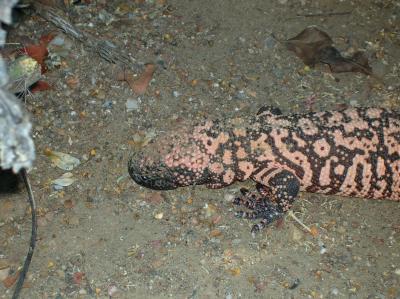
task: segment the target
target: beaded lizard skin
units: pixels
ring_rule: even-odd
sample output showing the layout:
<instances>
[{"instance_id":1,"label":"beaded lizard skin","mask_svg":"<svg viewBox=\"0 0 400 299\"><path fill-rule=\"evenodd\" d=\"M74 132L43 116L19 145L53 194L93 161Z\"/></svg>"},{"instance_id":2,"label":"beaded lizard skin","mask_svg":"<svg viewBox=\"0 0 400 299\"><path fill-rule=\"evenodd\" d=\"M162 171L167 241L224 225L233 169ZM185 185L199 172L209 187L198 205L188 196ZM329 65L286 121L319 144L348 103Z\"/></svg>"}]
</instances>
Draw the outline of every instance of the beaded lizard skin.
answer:
<instances>
[{"instance_id":1,"label":"beaded lizard skin","mask_svg":"<svg viewBox=\"0 0 400 299\"><path fill-rule=\"evenodd\" d=\"M356 108L334 111L302 114L282 115L279 109L271 107L262 107L254 118L231 118L222 122L206 120L193 127L185 127L165 135L143 148L130 159L128 167L130 175L136 183L149 188L160 190L169 190L184 186L205 184L208 188L222 188L237 181L254 180L257 184L258 193L242 190L242 196L236 199L233 203L245 205L251 212L237 211L237 216L252 219L262 219L260 223L253 226L252 233L258 231L282 216L289 210L299 191L378 199L400 200L400 112L377 108Z\"/></svg>"}]
</instances>

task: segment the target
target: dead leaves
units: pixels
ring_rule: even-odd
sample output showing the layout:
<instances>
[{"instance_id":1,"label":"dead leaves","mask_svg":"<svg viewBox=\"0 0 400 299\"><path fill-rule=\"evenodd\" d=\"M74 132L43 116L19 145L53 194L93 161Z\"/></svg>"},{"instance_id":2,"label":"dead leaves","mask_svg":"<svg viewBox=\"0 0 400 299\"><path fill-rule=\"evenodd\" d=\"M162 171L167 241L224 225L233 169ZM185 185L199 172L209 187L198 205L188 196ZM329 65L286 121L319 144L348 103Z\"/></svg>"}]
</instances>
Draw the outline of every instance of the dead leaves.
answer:
<instances>
[{"instance_id":1,"label":"dead leaves","mask_svg":"<svg viewBox=\"0 0 400 299\"><path fill-rule=\"evenodd\" d=\"M48 53L47 46L50 41L54 38L54 34L49 33L51 34L43 35L40 39L39 44L32 44L25 46L22 50L22 52L34 59L41 65L42 73L42 74L46 72L47 68L45 62L46 57L47 59Z\"/></svg>"},{"instance_id":2,"label":"dead leaves","mask_svg":"<svg viewBox=\"0 0 400 299\"><path fill-rule=\"evenodd\" d=\"M153 64L147 64L145 67L144 71L142 73L139 77L140 78L135 78L132 74L127 71L121 72L118 76L118 80L127 82L132 90L135 94L141 95L145 93L150 82L157 67Z\"/></svg>"},{"instance_id":3,"label":"dead leaves","mask_svg":"<svg viewBox=\"0 0 400 299\"><path fill-rule=\"evenodd\" d=\"M313 66L319 62L319 53L324 49L331 46L333 43L332 39L330 38L328 34L314 27L309 27L304 29L301 33L294 37L286 41L286 45L287 49L294 52L306 65Z\"/></svg>"},{"instance_id":4,"label":"dead leaves","mask_svg":"<svg viewBox=\"0 0 400 299\"><path fill-rule=\"evenodd\" d=\"M371 67L369 65L368 60L364 53L365 52L356 52L350 57L343 57L339 51L333 46L333 42L329 35L323 31L313 26L305 29L298 35L286 41L285 44L288 50L292 51L307 65L314 67L316 64L321 63L329 65L331 71L336 73L343 72L360 72L369 75L373 75Z\"/></svg>"}]
</instances>

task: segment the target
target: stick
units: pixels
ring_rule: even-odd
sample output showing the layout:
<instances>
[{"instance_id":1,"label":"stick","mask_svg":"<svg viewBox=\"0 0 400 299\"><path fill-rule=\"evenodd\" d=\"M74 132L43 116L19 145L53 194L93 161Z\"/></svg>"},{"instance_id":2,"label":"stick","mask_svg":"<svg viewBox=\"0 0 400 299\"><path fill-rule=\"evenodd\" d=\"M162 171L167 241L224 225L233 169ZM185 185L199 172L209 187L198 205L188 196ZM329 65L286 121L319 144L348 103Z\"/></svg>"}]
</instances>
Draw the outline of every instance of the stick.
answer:
<instances>
[{"instance_id":1,"label":"stick","mask_svg":"<svg viewBox=\"0 0 400 299\"><path fill-rule=\"evenodd\" d=\"M296 217L292 211L291 210L288 212L288 216L292 217L298 224L302 226L305 230L311 234L312 234L312 232L310 228L303 223L300 219Z\"/></svg>"},{"instance_id":2,"label":"stick","mask_svg":"<svg viewBox=\"0 0 400 299\"><path fill-rule=\"evenodd\" d=\"M35 9L41 17L52 23L52 24L61 29L68 35L71 36L79 41L95 52L101 57L109 62L121 65L125 68L129 68L130 65L133 69L140 68L140 63L135 63L133 58L118 49L118 47L111 42L106 40L99 40L87 33L83 32L79 30L72 24L67 20L61 16L61 12L59 12L52 8L38 3L34 4Z\"/></svg>"},{"instance_id":3,"label":"stick","mask_svg":"<svg viewBox=\"0 0 400 299\"><path fill-rule=\"evenodd\" d=\"M31 210L32 226L31 233L30 244L26 258L23 267L21 271L13 294L12 299L17 299L23 286L24 281L30 265L34 251L35 245L36 245L37 229L36 205L31 186L25 169L22 169L20 173L27 191L28 195L28 201L30 205Z\"/></svg>"}]
</instances>

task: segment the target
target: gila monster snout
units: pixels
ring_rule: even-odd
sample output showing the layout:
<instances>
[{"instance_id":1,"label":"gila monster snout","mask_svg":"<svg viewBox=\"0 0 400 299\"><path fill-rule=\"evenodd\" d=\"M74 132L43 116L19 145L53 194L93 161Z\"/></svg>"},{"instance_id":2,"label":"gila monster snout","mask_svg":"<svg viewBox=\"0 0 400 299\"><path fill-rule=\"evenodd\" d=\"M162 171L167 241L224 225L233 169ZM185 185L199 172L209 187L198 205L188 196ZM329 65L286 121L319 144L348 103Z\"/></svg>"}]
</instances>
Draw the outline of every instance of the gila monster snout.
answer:
<instances>
[{"instance_id":1,"label":"gila monster snout","mask_svg":"<svg viewBox=\"0 0 400 299\"><path fill-rule=\"evenodd\" d=\"M174 189L178 187L174 181L170 168L165 167L165 164L160 162L156 163L150 161L140 153L137 153L131 157L128 163L128 171L132 179L138 184L145 187L157 190L170 190Z\"/></svg>"}]
</instances>

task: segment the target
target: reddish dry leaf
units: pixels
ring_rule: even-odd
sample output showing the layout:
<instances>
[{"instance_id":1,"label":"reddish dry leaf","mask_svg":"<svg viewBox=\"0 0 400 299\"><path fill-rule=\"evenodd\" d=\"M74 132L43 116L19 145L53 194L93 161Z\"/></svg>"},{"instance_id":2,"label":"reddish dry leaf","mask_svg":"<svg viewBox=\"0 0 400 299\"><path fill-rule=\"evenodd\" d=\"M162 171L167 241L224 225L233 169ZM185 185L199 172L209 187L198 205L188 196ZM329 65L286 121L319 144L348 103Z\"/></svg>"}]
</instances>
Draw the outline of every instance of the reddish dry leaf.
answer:
<instances>
[{"instance_id":1,"label":"reddish dry leaf","mask_svg":"<svg viewBox=\"0 0 400 299\"><path fill-rule=\"evenodd\" d=\"M33 93L41 91L43 91L51 89L51 87L47 82L39 80L39 81L34 84L30 89L31 92Z\"/></svg>"},{"instance_id":2,"label":"reddish dry leaf","mask_svg":"<svg viewBox=\"0 0 400 299\"><path fill-rule=\"evenodd\" d=\"M155 71L156 67L154 64L146 64L145 69L138 79L135 80L135 78L132 74L127 71L121 74L118 74L118 80L122 80L127 82L134 93L140 95L145 93L150 82Z\"/></svg>"},{"instance_id":3,"label":"reddish dry leaf","mask_svg":"<svg viewBox=\"0 0 400 299\"><path fill-rule=\"evenodd\" d=\"M3 280L3 283L4 287L9 288L11 288L15 283L19 276L19 271L13 274L14 275L9 275L8 277Z\"/></svg>"},{"instance_id":4,"label":"reddish dry leaf","mask_svg":"<svg viewBox=\"0 0 400 299\"><path fill-rule=\"evenodd\" d=\"M40 37L40 44L46 46L47 48L48 43L52 40L54 39L55 35L56 34L50 33L49 34L43 35Z\"/></svg>"},{"instance_id":5,"label":"reddish dry leaf","mask_svg":"<svg viewBox=\"0 0 400 299\"><path fill-rule=\"evenodd\" d=\"M331 71L336 73L343 72L360 72L369 75L373 75L372 70L368 63L368 59L363 52L357 52L351 57L347 58L343 57L339 51L332 46L333 42L329 35L315 27L308 27L301 32L301 33L285 42L288 50L292 51L307 65L313 66L318 63L328 64Z\"/></svg>"},{"instance_id":6,"label":"reddish dry leaf","mask_svg":"<svg viewBox=\"0 0 400 299\"><path fill-rule=\"evenodd\" d=\"M44 61L48 54L48 51L45 44L40 44L38 45L29 45L23 48L23 52L29 56L37 61L41 66L41 70L42 74L46 71L46 66L44 62Z\"/></svg>"},{"instance_id":7,"label":"reddish dry leaf","mask_svg":"<svg viewBox=\"0 0 400 299\"><path fill-rule=\"evenodd\" d=\"M82 281L85 275L85 273L83 272L75 272L73 275L73 279L74 283L78 285L81 284Z\"/></svg>"},{"instance_id":8,"label":"reddish dry leaf","mask_svg":"<svg viewBox=\"0 0 400 299\"><path fill-rule=\"evenodd\" d=\"M44 62L48 54L47 46L50 41L56 36L50 32L49 34L41 36L40 41L38 45L28 45L23 48L22 52L26 54L37 61L41 66L41 70L42 74L46 71L46 66Z\"/></svg>"}]
</instances>

